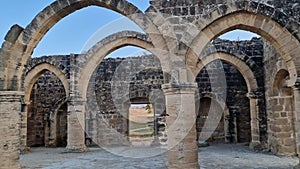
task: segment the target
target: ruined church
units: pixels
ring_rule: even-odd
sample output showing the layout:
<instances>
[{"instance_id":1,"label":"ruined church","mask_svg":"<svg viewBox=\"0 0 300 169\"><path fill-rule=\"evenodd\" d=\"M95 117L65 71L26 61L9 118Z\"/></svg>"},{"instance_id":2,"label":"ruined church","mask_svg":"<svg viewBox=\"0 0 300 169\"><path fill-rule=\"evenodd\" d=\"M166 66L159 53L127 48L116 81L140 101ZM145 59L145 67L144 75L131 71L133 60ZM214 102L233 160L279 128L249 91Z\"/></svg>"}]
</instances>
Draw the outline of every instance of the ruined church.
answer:
<instances>
[{"instance_id":1,"label":"ruined church","mask_svg":"<svg viewBox=\"0 0 300 169\"><path fill-rule=\"evenodd\" d=\"M92 146L126 146L134 144L137 133L132 132L131 126L135 125L130 119L132 105L146 104L153 111L147 124L151 138L150 145L164 145L168 147L168 168L200 168L198 160L198 146L205 143L244 143L253 151L267 150L277 155L288 156L298 156L300 149L300 12L300 0L151 0L149 8L143 11L125 0L57 0L43 10L24 28L18 25L13 25L5 37L0 50L0 168L20 168L19 156L31 147L65 147L68 152L85 152ZM47 32L57 23L68 15L88 6L96 6L114 11L130 19L144 31L144 33L126 30L108 36L98 42L86 52L66 55L50 55L33 58L32 53ZM110 53L125 46L135 46L147 51L151 54L121 58L106 58ZM238 29L250 31L261 36L246 40L220 40L219 35Z\"/></svg>"}]
</instances>

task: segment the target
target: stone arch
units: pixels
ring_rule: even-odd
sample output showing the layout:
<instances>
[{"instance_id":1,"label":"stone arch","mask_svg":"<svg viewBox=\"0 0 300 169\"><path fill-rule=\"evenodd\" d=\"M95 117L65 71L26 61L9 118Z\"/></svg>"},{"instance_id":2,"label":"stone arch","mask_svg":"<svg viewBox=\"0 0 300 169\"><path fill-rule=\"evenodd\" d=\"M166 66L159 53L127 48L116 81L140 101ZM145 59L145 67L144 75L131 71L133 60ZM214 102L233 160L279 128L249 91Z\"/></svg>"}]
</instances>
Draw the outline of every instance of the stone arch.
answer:
<instances>
[{"instance_id":1,"label":"stone arch","mask_svg":"<svg viewBox=\"0 0 300 169\"><path fill-rule=\"evenodd\" d=\"M198 62L196 71L196 75L199 74L199 73L205 66L206 65L215 60L219 60L218 59L230 64L236 68L241 73L245 80L247 85L248 91L248 92L255 91L258 89L258 86L256 78L252 71L246 63L245 63L239 58L233 55L223 52L215 52L217 53L213 53L203 58L202 58L200 62Z\"/></svg>"},{"instance_id":2,"label":"stone arch","mask_svg":"<svg viewBox=\"0 0 300 169\"><path fill-rule=\"evenodd\" d=\"M70 57L67 55L57 55L53 56L43 56L39 58L34 58L30 59L26 66L23 73L22 78L23 79L25 79L26 75L37 66L43 64L47 64L51 65L55 67L61 71L61 73L65 74L68 80L69 78L69 70L68 63L67 63ZM23 80L22 79L21 85L22 90L24 90L25 81Z\"/></svg>"},{"instance_id":3,"label":"stone arch","mask_svg":"<svg viewBox=\"0 0 300 169\"><path fill-rule=\"evenodd\" d=\"M64 73L60 70L54 66L50 64L46 63L42 63L38 65L37 65L31 70L27 73L24 81L25 97L25 101L28 102L29 102L30 98L30 94L33 86L34 84L43 73L47 70L53 72L61 81L64 87L64 89L68 98L70 91L69 83Z\"/></svg>"},{"instance_id":4,"label":"stone arch","mask_svg":"<svg viewBox=\"0 0 300 169\"><path fill-rule=\"evenodd\" d=\"M32 90L33 87L35 83L44 72L48 70L49 71L55 74L58 79L62 82L66 95L65 97L68 97L70 93L69 83L65 75L61 70L54 66L48 63L41 63L35 66L24 75L25 77L24 84L25 94L24 98L26 106L27 105L24 113L24 120L23 120L25 124L23 125L27 127L25 127L21 129L22 137L24 141L22 141L21 145L22 147L26 147L27 133L27 129L28 123L27 125L28 115L28 106L30 103L30 98Z\"/></svg>"},{"instance_id":5,"label":"stone arch","mask_svg":"<svg viewBox=\"0 0 300 169\"><path fill-rule=\"evenodd\" d=\"M78 88L81 95L83 99L85 99L89 81L94 71L99 64L109 53L113 52L113 51L125 46L135 46L149 51L155 53L155 51L153 51L154 47L147 37L146 35L135 32L131 32L125 31L124 32L120 32L112 35L106 38L99 42L88 51L86 55L82 60L82 66L79 74L78 75L79 86ZM163 64L161 64L162 66L163 71L164 69ZM161 60L161 58L158 59Z\"/></svg>"},{"instance_id":6,"label":"stone arch","mask_svg":"<svg viewBox=\"0 0 300 169\"><path fill-rule=\"evenodd\" d=\"M147 99L146 103L154 103L159 102L158 109L162 109L162 103L161 98L157 96L157 90L159 83L152 89L152 85L147 83L144 84L142 79L152 79L152 71L158 72L159 78L154 78L153 81L158 82L155 80L161 79L162 74L161 73L159 59L151 55L146 55L146 56L123 58L108 58L103 60L98 64L89 81L89 85L86 97L86 105L84 110L87 114L85 123L88 133L88 137L92 139L96 143L103 145L120 144L124 144L129 143L128 132L128 111L133 98L145 98L137 100L140 101ZM112 77L115 75L111 72L117 72L117 65L123 65L127 63L131 66L125 66L123 71L131 77L128 79L126 75L119 78L122 81L130 80L128 97L119 97L120 101L115 102L112 97L113 88ZM138 71L141 65L146 65L150 63L150 65L141 71ZM114 142L109 140L104 138L115 137ZM90 129L94 130L96 128L98 132L90 132ZM88 57L85 57L80 59L82 59L86 61ZM149 72L151 74L145 73L143 71ZM101 132L107 128L106 132ZM101 139L101 143L99 143L99 139ZM118 105L122 107L119 109ZM96 127L92 127L96 125L99 125ZM151 86L151 89L147 88ZM109 41L110 38L106 39Z\"/></svg>"},{"instance_id":7,"label":"stone arch","mask_svg":"<svg viewBox=\"0 0 300 169\"><path fill-rule=\"evenodd\" d=\"M289 77L290 76L287 65L286 64L283 60L279 60L278 62L277 60L274 71L270 72L272 73L272 77L270 79L270 83L269 85L273 87L276 87L275 83L280 79L278 78L284 75ZM286 81L285 82L287 86L292 86L292 85L289 78L284 80Z\"/></svg>"},{"instance_id":8,"label":"stone arch","mask_svg":"<svg viewBox=\"0 0 300 169\"><path fill-rule=\"evenodd\" d=\"M242 61L248 65L250 69L252 69L254 74L256 74L255 71L256 70L258 66L257 63L250 57L254 57L251 55L248 54L250 53L246 53L243 49L235 49L233 48L237 47L232 45L236 45L237 42L233 41L228 41L226 39L225 42L214 44L216 42L214 42L206 47L202 52L199 58L200 62L201 60L201 59L205 57L218 52L220 53L224 53L235 56ZM256 40L255 40L251 39L249 42L260 43ZM225 41L221 39L220 39L213 40L215 41ZM242 42L246 42L248 41L240 41ZM240 44L237 45L240 46ZM227 43L230 42L232 43ZM259 39L261 39L260 37ZM250 58L252 59L249 59Z\"/></svg>"},{"instance_id":9,"label":"stone arch","mask_svg":"<svg viewBox=\"0 0 300 169\"><path fill-rule=\"evenodd\" d=\"M266 87L268 87L272 90L275 88L287 87L291 87L295 85L294 84L291 79L289 71L285 61L281 59L277 61L274 63L272 72L270 72L271 76L269 78L266 82ZM280 85L284 85L282 86L281 86L278 84L279 82L280 81L284 82ZM269 89L267 88L267 94ZM272 92L269 93L273 93L270 96L274 93ZM285 79L282 78L285 77Z\"/></svg>"},{"instance_id":10,"label":"stone arch","mask_svg":"<svg viewBox=\"0 0 300 169\"><path fill-rule=\"evenodd\" d=\"M281 23L278 18L270 18L270 14L261 14L257 13L257 3L255 9L248 8L247 4L239 4L243 6L228 6L227 13L212 15L214 17L207 21L206 20L206 24L203 28L200 33L192 36L195 38L191 44L189 49L186 54L186 61L188 66L194 73L197 62L200 55L206 46L215 38L226 32L237 29L241 29L249 31L256 33L260 35L269 41L278 51L286 62L288 66L292 81L295 82L297 78L298 72L297 68L299 66L295 64L298 57L298 53L300 52L300 45L299 41L294 32L297 32L298 24L288 19L286 19L292 22L288 23L288 21ZM280 12L274 9L271 9L271 14L275 13L279 14ZM295 27L290 27L292 23ZM282 14L283 17L287 15Z\"/></svg>"},{"instance_id":11,"label":"stone arch","mask_svg":"<svg viewBox=\"0 0 300 169\"><path fill-rule=\"evenodd\" d=\"M86 101L89 83L93 73L104 58L110 53L122 47L127 46L135 46L149 51L155 53L154 48L152 44L149 40L148 36L137 32L129 31L124 31L112 35L100 41L95 45L82 57L80 59L76 66L80 67L75 76L78 81L78 85L76 89L75 93L78 93L77 98ZM128 100L122 100L124 101L121 109L128 110L125 102ZM85 127L85 122L81 120L81 125ZM85 106L83 106L82 111L85 111ZM161 62L161 57L157 59ZM162 68L163 70L163 64L161 64ZM123 136L119 134L121 138Z\"/></svg>"},{"instance_id":12,"label":"stone arch","mask_svg":"<svg viewBox=\"0 0 300 169\"><path fill-rule=\"evenodd\" d=\"M290 76L289 78L289 73L287 69L278 69L278 70L275 75L271 82L273 88L280 88L289 86L287 84L287 81L288 83Z\"/></svg>"},{"instance_id":13,"label":"stone arch","mask_svg":"<svg viewBox=\"0 0 300 169\"><path fill-rule=\"evenodd\" d=\"M7 64L5 69L5 73L7 76L4 83L4 88L16 88L18 91L20 87L22 73L26 64L32 53L34 49L49 29L51 29L55 24L68 15L78 10L92 5L106 8L112 10L121 14L127 17L132 20L147 32L152 32L148 34L154 36L153 40L156 41L157 39L157 46L162 49L167 49L166 45L157 28L146 15L135 6L125 0L116 1L94 0L96 1L86 0L70 1L72 0L60 1L59 0L54 2L39 13L25 29L24 29L17 25L13 26L7 35L7 41L4 42L3 46L6 46L3 52L4 56L11 62L16 64ZM14 76L18 76L14 80L18 84L11 84ZM17 70L16 67L20 67Z\"/></svg>"},{"instance_id":14,"label":"stone arch","mask_svg":"<svg viewBox=\"0 0 300 169\"><path fill-rule=\"evenodd\" d=\"M259 147L260 141L260 134L258 116L259 118L259 110L257 106L258 100L258 95L257 97L256 93L258 90L258 84L255 76L253 72L246 63L245 63L239 58L231 54L230 54L223 52L217 52L209 55L203 58L197 64L195 73L196 71L197 75L205 66L215 60L221 60L235 67L242 75L246 82L247 87L248 91L247 97L249 98L250 106L251 129L251 136L252 138L250 146L251 149L256 149L258 145Z\"/></svg>"}]
</instances>

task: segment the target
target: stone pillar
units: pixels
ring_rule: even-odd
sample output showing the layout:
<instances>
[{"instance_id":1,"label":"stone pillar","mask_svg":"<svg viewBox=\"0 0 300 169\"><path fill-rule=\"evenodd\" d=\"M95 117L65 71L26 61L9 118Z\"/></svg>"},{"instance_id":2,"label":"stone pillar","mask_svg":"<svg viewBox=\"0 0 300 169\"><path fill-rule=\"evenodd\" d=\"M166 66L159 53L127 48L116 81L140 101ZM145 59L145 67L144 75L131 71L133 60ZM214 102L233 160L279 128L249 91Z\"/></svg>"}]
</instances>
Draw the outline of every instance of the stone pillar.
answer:
<instances>
[{"instance_id":1,"label":"stone pillar","mask_svg":"<svg viewBox=\"0 0 300 169\"><path fill-rule=\"evenodd\" d=\"M83 152L87 151L87 148L85 144L85 106L86 102L82 100L77 100L73 99L68 102L68 130L67 147L67 151L72 152Z\"/></svg>"},{"instance_id":2,"label":"stone pillar","mask_svg":"<svg viewBox=\"0 0 300 169\"><path fill-rule=\"evenodd\" d=\"M251 127L251 138L250 149L255 150L259 148L261 144L260 141L259 124L259 119L258 115L259 111L258 103L258 99L257 95L252 92L250 93L248 93L247 97L249 98L250 106Z\"/></svg>"},{"instance_id":3,"label":"stone pillar","mask_svg":"<svg viewBox=\"0 0 300 169\"><path fill-rule=\"evenodd\" d=\"M226 135L225 136L225 143L237 143L237 124L236 111L237 110L233 109L231 114L227 108L224 111L224 127ZM235 127L230 127L233 126Z\"/></svg>"},{"instance_id":4,"label":"stone pillar","mask_svg":"<svg viewBox=\"0 0 300 169\"><path fill-rule=\"evenodd\" d=\"M0 135L1 133L0 142L0 169L20 168L19 160L20 138L20 126L21 120L20 122L21 108L21 99L25 93L18 91L0 91Z\"/></svg>"},{"instance_id":5,"label":"stone pillar","mask_svg":"<svg viewBox=\"0 0 300 169\"><path fill-rule=\"evenodd\" d=\"M20 147L21 153L25 153L29 152L30 147L27 147L27 122L28 110L28 106L31 104L28 102L24 103L20 103L22 104L21 114L20 121L21 119L20 126Z\"/></svg>"},{"instance_id":6,"label":"stone pillar","mask_svg":"<svg viewBox=\"0 0 300 169\"><path fill-rule=\"evenodd\" d=\"M71 54L70 55L70 93L68 102L67 119L67 148L66 146L67 151L72 152L83 152L87 151L87 148L85 144L85 123L86 117L85 119L86 113L86 100L82 98L78 88L79 88L78 83L79 79L78 75L80 74L80 69L78 69L78 65L80 62L76 56L77 55Z\"/></svg>"},{"instance_id":7,"label":"stone pillar","mask_svg":"<svg viewBox=\"0 0 300 169\"><path fill-rule=\"evenodd\" d=\"M49 125L50 125L49 130L48 146L51 147L55 147L57 144L57 135L56 137L57 130L56 132L57 128L57 121L56 117L57 113L57 111L55 115L55 112L50 112L49 117L50 121L51 121Z\"/></svg>"},{"instance_id":8,"label":"stone pillar","mask_svg":"<svg viewBox=\"0 0 300 169\"><path fill-rule=\"evenodd\" d=\"M173 169L183 169L181 168L197 169L199 168L198 159L198 148L196 140L197 135L196 128L196 122L195 99L195 92L198 87L196 83L173 83L161 85L165 94L166 100L167 124L168 148L168 168Z\"/></svg>"},{"instance_id":9,"label":"stone pillar","mask_svg":"<svg viewBox=\"0 0 300 169\"><path fill-rule=\"evenodd\" d=\"M297 85L293 86L294 103L294 124L295 128L296 144L296 148L297 154L300 160L300 84L297 83ZM299 167L300 169L300 165L298 165Z\"/></svg>"}]
</instances>

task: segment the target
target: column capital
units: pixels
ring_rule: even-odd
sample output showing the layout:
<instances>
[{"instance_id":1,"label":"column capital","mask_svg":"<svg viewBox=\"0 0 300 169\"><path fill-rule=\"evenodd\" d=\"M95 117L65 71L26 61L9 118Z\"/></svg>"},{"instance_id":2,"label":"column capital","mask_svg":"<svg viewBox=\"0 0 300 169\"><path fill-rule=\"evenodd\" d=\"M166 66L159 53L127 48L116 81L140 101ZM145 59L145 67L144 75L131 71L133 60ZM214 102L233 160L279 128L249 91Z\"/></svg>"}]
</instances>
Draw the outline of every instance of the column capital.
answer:
<instances>
[{"instance_id":1,"label":"column capital","mask_svg":"<svg viewBox=\"0 0 300 169\"><path fill-rule=\"evenodd\" d=\"M84 108L82 107L85 106L86 102L87 101L81 98L69 98L67 102L68 104L68 114L72 113L73 112L83 112Z\"/></svg>"},{"instance_id":2,"label":"column capital","mask_svg":"<svg viewBox=\"0 0 300 169\"><path fill-rule=\"evenodd\" d=\"M196 83L191 83L185 82L187 83L172 83L164 84L162 85L162 89L166 95L178 94L191 93L195 93L196 89L198 88L198 84Z\"/></svg>"}]
</instances>

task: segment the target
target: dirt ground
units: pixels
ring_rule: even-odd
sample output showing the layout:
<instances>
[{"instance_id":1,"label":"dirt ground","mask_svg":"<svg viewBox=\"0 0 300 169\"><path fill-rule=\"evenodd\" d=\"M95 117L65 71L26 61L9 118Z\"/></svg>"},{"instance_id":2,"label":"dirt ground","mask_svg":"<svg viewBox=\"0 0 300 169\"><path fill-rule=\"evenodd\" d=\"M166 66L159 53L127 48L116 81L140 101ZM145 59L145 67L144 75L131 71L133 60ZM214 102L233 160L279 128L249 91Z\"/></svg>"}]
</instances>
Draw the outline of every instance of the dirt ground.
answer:
<instances>
[{"instance_id":1,"label":"dirt ground","mask_svg":"<svg viewBox=\"0 0 300 169\"><path fill-rule=\"evenodd\" d=\"M22 168L34 169L38 168L55 169L64 169L68 168L75 169L92 169L96 168L103 169L161 169L167 168L167 162L166 147L115 147L111 148L90 148L90 151L86 153L66 153L64 148L31 148L31 153L22 155L20 159ZM271 169L290 169L298 163L298 158L294 157L280 157L267 153L256 153L249 150L248 147L238 144L218 144L199 149L199 163L202 169Z\"/></svg>"}]
</instances>

